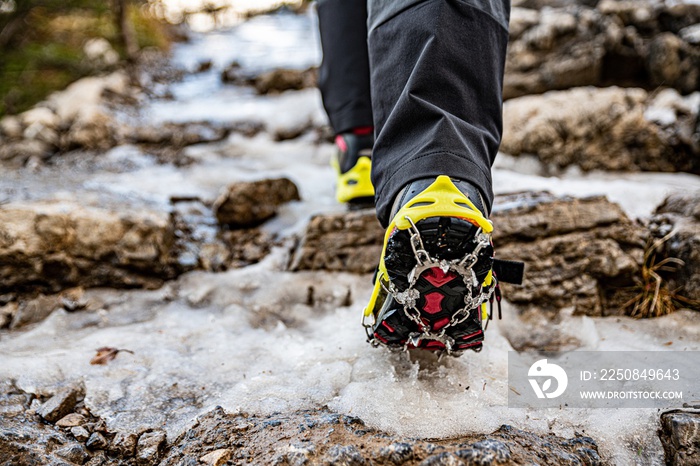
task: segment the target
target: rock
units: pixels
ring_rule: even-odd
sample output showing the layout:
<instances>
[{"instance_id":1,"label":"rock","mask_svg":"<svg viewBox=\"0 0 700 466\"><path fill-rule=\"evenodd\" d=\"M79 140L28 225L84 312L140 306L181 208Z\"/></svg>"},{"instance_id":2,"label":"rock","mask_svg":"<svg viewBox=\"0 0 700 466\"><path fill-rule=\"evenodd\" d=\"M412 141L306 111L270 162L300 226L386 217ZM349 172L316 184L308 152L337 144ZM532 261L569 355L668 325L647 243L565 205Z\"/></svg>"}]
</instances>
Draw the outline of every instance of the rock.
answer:
<instances>
[{"instance_id":1,"label":"rock","mask_svg":"<svg viewBox=\"0 0 700 466\"><path fill-rule=\"evenodd\" d=\"M87 422L86 418L80 414L74 413L70 413L65 416L56 422L56 426L61 427L67 428L79 426L83 425Z\"/></svg>"},{"instance_id":2,"label":"rock","mask_svg":"<svg viewBox=\"0 0 700 466\"><path fill-rule=\"evenodd\" d=\"M655 107L645 91L638 89L625 89L613 87L604 89L582 88L512 99L504 104L504 131L501 150L511 155L534 154L545 164L560 169L574 164L585 170L601 169L606 170L633 170L700 173L700 159L692 145L692 129L697 113L684 116L680 109L668 108L672 120L668 125L658 124L646 111Z\"/></svg>"},{"instance_id":3,"label":"rock","mask_svg":"<svg viewBox=\"0 0 700 466\"><path fill-rule=\"evenodd\" d=\"M695 466L700 465L700 413L694 412L672 411L661 414L661 428L659 431L659 436L664 449L666 462L667 465L674 465Z\"/></svg>"},{"instance_id":4,"label":"rock","mask_svg":"<svg viewBox=\"0 0 700 466\"><path fill-rule=\"evenodd\" d=\"M70 429L71 433L78 441L85 442L89 439L90 435L90 433L84 427L80 426L77 426Z\"/></svg>"},{"instance_id":5,"label":"rock","mask_svg":"<svg viewBox=\"0 0 700 466\"><path fill-rule=\"evenodd\" d=\"M503 285L507 300L524 309L534 308L554 312L573 305L576 314L599 315L620 309L630 298L621 290L634 284L634 278L639 275L647 233L645 229L629 220L620 207L601 197L581 199L559 198L547 193L524 193L497 197L492 218L495 225L494 240L499 258L524 261L526 265L525 281L522 286ZM312 218L296 251L291 266L291 270L324 270L369 273L375 271L381 251L384 232L376 220L373 211L357 211L348 213L319 215Z\"/></svg>"},{"instance_id":6,"label":"rock","mask_svg":"<svg viewBox=\"0 0 700 466\"><path fill-rule=\"evenodd\" d=\"M669 273L659 272L668 282L667 290L677 290L675 294L691 300L693 302L681 302L680 305L700 310L700 191L686 193L680 193L669 196L657 209L650 222L650 227L653 237L659 242L656 251L656 263L667 258L680 259L683 264L678 264L674 271Z\"/></svg>"},{"instance_id":7,"label":"rock","mask_svg":"<svg viewBox=\"0 0 700 466\"><path fill-rule=\"evenodd\" d=\"M332 445L327 452L325 459L325 464L332 466L357 466L366 464L365 459L356 447L352 445L343 446L341 445Z\"/></svg>"},{"instance_id":8,"label":"rock","mask_svg":"<svg viewBox=\"0 0 700 466\"><path fill-rule=\"evenodd\" d=\"M379 456L386 461L396 465L401 465L413 459L414 453L412 446L410 444L402 442L397 442L380 449Z\"/></svg>"},{"instance_id":9,"label":"rock","mask_svg":"<svg viewBox=\"0 0 700 466\"><path fill-rule=\"evenodd\" d=\"M312 67L304 70L294 69L280 68L258 74L257 75L246 70L238 62L234 62L224 69L221 75L222 81L229 84L254 86L259 94L271 94L280 93L289 90L298 90L316 86L318 68Z\"/></svg>"},{"instance_id":10,"label":"rock","mask_svg":"<svg viewBox=\"0 0 700 466\"><path fill-rule=\"evenodd\" d=\"M19 117L15 116L4 116L0 121L0 132L4 136L9 139L18 139L22 137L23 128Z\"/></svg>"},{"instance_id":11,"label":"rock","mask_svg":"<svg viewBox=\"0 0 700 466\"><path fill-rule=\"evenodd\" d=\"M84 395L84 388L77 386L71 386L61 390L48 399L38 410L37 414L47 421L54 423L68 414L74 409L77 403Z\"/></svg>"},{"instance_id":12,"label":"rock","mask_svg":"<svg viewBox=\"0 0 700 466\"><path fill-rule=\"evenodd\" d=\"M54 453L55 455L68 461L72 463L81 465L85 464L90 457L89 453L86 450L82 445L76 444L71 444L64 447L58 448Z\"/></svg>"},{"instance_id":13,"label":"rock","mask_svg":"<svg viewBox=\"0 0 700 466\"><path fill-rule=\"evenodd\" d=\"M383 242L384 231L379 223L373 210L366 210L339 214L323 214L312 217L301 241L295 253L291 268L293 270L317 270L344 271L354 273L366 273L373 272L377 265Z\"/></svg>"},{"instance_id":14,"label":"rock","mask_svg":"<svg viewBox=\"0 0 700 466\"><path fill-rule=\"evenodd\" d=\"M220 466L225 465L232 453L230 449L218 449L203 456L198 460L202 463L208 466Z\"/></svg>"},{"instance_id":15,"label":"rock","mask_svg":"<svg viewBox=\"0 0 700 466\"><path fill-rule=\"evenodd\" d=\"M243 85L251 85L254 79L254 75L244 72L242 66L239 62L235 61L229 65L222 71L221 78L223 82L228 84Z\"/></svg>"},{"instance_id":16,"label":"rock","mask_svg":"<svg viewBox=\"0 0 700 466\"><path fill-rule=\"evenodd\" d=\"M254 78L253 83L259 94L279 93L289 90L298 90L316 86L317 75L318 71L317 68L310 68L305 70L287 69L276 69L262 74Z\"/></svg>"},{"instance_id":17,"label":"rock","mask_svg":"<svg viewBox=\"0 0 700 466\"><path fill-rule=\"evenodd\" d=\"M52 291L79 285L87 287L100 285L156 287L164 280L173 277L183 268L176 263L176 241L174 228L167 214L153 211L112 210L84 207L68 202L37 201L24 203L9 203L0 210L0 292L25 290L35 292L42 289Z\"/></svg>"},{"instance_id":18,"label":"rock","mask_svg":"<svg viewBox=\"0 0 700 466\"><path fill-rule=\"evenodd\" d=\"M455 455L464 460L469 464L484 465L496 465L509 463L511 459L511 453L509 447L504 443L500 441L492 439L487 439L475 443L469 447L456 451Z\"/></svg>"},{"instance_id":19,"label":"rock","mask_svg":"<svg viewBox=\"0 0 700 466\"><path fill-rule=\"evenodd\" d=\"M136 143L161 145L166 144L170 146L183 147L195 144L214 142L219 141L227 137L230 132L240 128L217 125L207 122L188 122L183 124L177 123L167 123L159 127L147 126L142 126L131 128L127 138L131 141Z\"/></svg>"},{"instance_id":20,"label":"rock","mask_svg":"<svg viewBox=\"0 0 700 466\"><path fill-rule=\"evenodd\" d=\"M39 140L33 140L23 139L16 141L7 143L0 146L0 161L7 160L14 160L21 167L28 159L33 158L44 159L50 156L55 150L48 144Z\"/></svg>"},{"instance_id":21,"label":"rock","mask_svg":"<svg viewBox=\"0 0 700 466\"><path fill-rule=\"evenodd\" d=\"M227 225L233 228L242 228L256 226L275 215L279 206L284 203L295 200L300 200L298 189L292 181L286 178L270 179L251 182L242 182L230 185L219 197L214 204L213 209L218 221L222 225Z\"/></svg>"},{"instance_id":22,"label":"rock","mask_svg":"<svg viewBox=\"0 0 700 466\"><path fill-rule=\"evenodd\" d=\"M127 458L133 457L135 452L138 440L138 436L136 434L127 432L117 432L117 433L110 444L108 448L109 451L117 455Z\"/></svg>"},{"instance_id":23,"label":"rock","mask_svg":"<svg viewBox=\"0 0 700 466\"><path fill-rule=\"evenodd\" d=\"M303 466L307 464L315 453L316 451L315 446L310 443L302 443L290 445L285 457L290 466Z\"/></svg>"},{"instance_id":24,"label":"rock","mask_svg":"<svg viewBox=\"0 0 700 466\"><path fill-rule=\"evenodd\" d=\"M516 25L515 29L511 32L510 41L506 57L506 68L504 80L504 98L508 99L524 95L541 93L546 91L595 84L599 83L608 34L612 34L609 22L595 10L577 7L565 9L547 9L535 12L519 8L513 9L512 18Z\"/></svg>"},{"instance_id":25,"label":"rock","mask_svg":"<svg viewBox=\"0 0 700 466\"><path fill-rule=\"evenodd\" d=\"M189 200L173 204L173 220L176 230L176 236L180 238L177 261L184 267L192 267L197 266L208 271L223 271L233 267L240 267L258 262L269 253L274 241L271 235L256 228L222 231L211 209L198 200Z\"/></svg>"},{"instance_id":26,"label":"rock","mask_svg":"<svg viewBox=\"0 0 700 466\"><path fill-rule=\"evenodd\" d=\"M236 447L236 458L229 459L247 464L332 465L367 464L389 465L416 464L429 457L443 457L430 464L463 464L476 465L519 464L538 464L545 465L574 464L599 465L596 442L587 437L562 438L554 435L539 435L505 426L491 434L439 440L408 439L364 426L358 431L358 419L333 413L327 409L307 410L269 416L258 416L241 413L227 413L219 407L199 417L196 422L173 442L161 465L197 464L204 455L215 450ZM271 421L277 421L280 427L271 427ZM472 463L466 458L476 458ZM239 429L243 423L247 429ZM459 457L460 450L465 458Z\"/></svg>"},{"instance_id":27,"label":"rock","mask_svg":"<svg viewBox=\"0 0 700 466\"><path fill-rule=\"evenodd\" d=\"M692 92L700 89L700 48L689 44L680 37L670 33L662 33L655 37L648 46L647 66L650 72L651 83L657 85L671 86L684 93Z\"/></svg>"},{"instance_id":28,"label":"rock","mask_svg":"<svg viewBox=\"0 0 700 466\"><path fill-rule=\"evenodd\" d=\"M444 452L439 454L430 456L421 462L418 466L466 466L464 462L459 459L455 454L448 452Z\"/></svg>"},{"instance_id":29,"label":"rock","mask_svg":"<svg viewBox=\"0 0 700 466\"><path fill-rule=\"evenodd\" d=\"M62 136L60 144L63 149L73 149L82 148L94 150L106 150L111 148L116 145L117 141L115 136L118 132L117 125L112 116L105 112L94 111L89 117L81 117L75 120L68 131Z\"/></svg>"},{"instance_id":30,"label":"rock","mask_svg":"<svg viewBox=\"0 0 700 466\"><path fill-rule=\"evenodd\" d=\"M0 329L8 328L11 324L11 323L19 308L19 304L16 302L10 302L0 307Z\"/></svg>"},{"instance_id":31,"label":"rock","mask_svg":"<svg viewBox=\"0 0 700 466\"><path fill-rule=\"evenodd\" d=\"M166 435L164 431L160 430L157 430L144 433L139 437L137 444L137 451L136 458L139 465L154 465L159 461L166 445Z\"/></svg>"},{"instance_id":32,"label":"rock","mask_svg":"<svg viewBox=\"0 0 700 466\"><path fill-rule=\"evenodd\" d=\"M50 108L39 106L33 108L18 115L22 125L26 128L36 124L55 130L59 127L61 120Z\"/></svg>"},{"instance_id":33,"label":"rock","mask_svg":"<svg viewBox=\"0 0 700 466\"><path fill-rule=\"evenodd\" d=\"M634 284L634 278L639 276L646 234L645 229L629 220L618 206L601 197L583 199L559 198L542 193L527 193L520 195L497 197L492 216L495 227L493 240L500 258L526 262L525 278L522 287L503 284L505 299L523 309L535 309L556 312L560 309L573 307L575 314L596 315L619 312L629 297L620 291Z\"/></svg>"},{"instance_id":34,"label":"rock","mask_svg":"<svg viewBox=\"0 0 700 466\"><path fill-rule=\"evenodd\" d=\"M91 450L102 450L106 448L108 444L107 440L105 438L101 433L97 432L93 432L90 436L86 443L87 448Z\"/></svg>"},{"instance_id":35,"label":"rock","mask_svg":"<svg viewBox=\"0 0 700 466\"><path fill-rule=\"evenodd\" d=\"M74 82L64 90L51 94L46 104L59 117L61 122L69 123L80 120L86 122L103 113L102 107L102 97L105 92L116 94L127 94L129 90L129 78L126 73L119 71L106 76L98 77L86 77Z\"/></svg>"},{"instance_id":36,"label":"rock","mask_svg":"<svg viewBox=\"0 0 700 466\"><path fill-rule=\"evenodd\" d=\"M553 90L561 90L579 86L623 85L650 88L669 86L686 93L700 89L700 50L694 42L692 31L680 32L700 21L700 6L691 4L670 4L658 2L602 0L595 9L588 5L573 5L569 2L543 2L556 4L556 8L528 9L531 4L541 8L542 1L526 1L514 4L511 15L510 42L507 53L503 95L506 99Z\"/></svg>"},{"instance_id":37,"label":"rock","mask_svg":"<svg viewBox=\"0 0 700 466\"><path fill-rule=\"evenodd\" d=\"M51 295L47 296L41 295L36 298L27 300L22 300L19 304L11 322L10 328L18 328L30 324L42 321L56 310L62 308L61 300L59 295Z\"/></svg>"}]
</instances>

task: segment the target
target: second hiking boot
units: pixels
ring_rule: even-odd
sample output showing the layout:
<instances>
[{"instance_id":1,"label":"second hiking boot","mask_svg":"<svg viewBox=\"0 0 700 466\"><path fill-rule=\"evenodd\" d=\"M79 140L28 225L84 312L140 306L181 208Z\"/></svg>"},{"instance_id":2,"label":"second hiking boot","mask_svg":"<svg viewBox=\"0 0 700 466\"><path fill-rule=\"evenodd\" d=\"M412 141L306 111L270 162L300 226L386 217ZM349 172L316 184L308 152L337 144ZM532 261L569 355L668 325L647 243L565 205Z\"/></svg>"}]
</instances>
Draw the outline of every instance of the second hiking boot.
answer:
<instances>
[{"instance_id":1,"label":"second hiking boot","mask_svg":"<svg viewBox=\"0 0 700 466\"><path fill-rule=\"evenodd\" d=\"M340 203L361 204L373 204L375 192L370 178L371 168L371 157L374 138L371 131L365 134L345 133L337 135L335 140L337 151L331 162L337 173L336 198Z\"/></svg>"}]
</instances>

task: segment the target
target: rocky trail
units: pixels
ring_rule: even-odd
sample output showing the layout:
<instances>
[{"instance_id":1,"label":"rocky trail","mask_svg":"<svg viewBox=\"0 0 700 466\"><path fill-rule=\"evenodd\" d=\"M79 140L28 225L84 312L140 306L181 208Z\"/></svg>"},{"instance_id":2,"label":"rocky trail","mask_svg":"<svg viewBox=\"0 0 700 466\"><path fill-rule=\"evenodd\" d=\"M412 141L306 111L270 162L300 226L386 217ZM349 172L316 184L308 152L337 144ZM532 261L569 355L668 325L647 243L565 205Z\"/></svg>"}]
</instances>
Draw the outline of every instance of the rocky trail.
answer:
<instances>
[{"instance_id":1,"label":"rocky trail","mask_svg":"<svg viewBox=\"0 0 700 466\"><path fill-rule=\"evenodd\" d=\"M320 57L314 13L259 15L234 27L194 35L165 58L145 53L136 84L124 73L82 79L25 113L0 119L0 465L125 465L326 464L331 465L700 464L700 412L694 404L658 409L508 408L508 352L579 351L700 351L700 4L689 2L657 2L524 0L513 8L506 77L503 144L494 171L494 239L499 257L527 262L525 284L504 287L503 320L490 322L483 352L439 360L431 354L396 354L368 346L359 320L369 294L383 235L371 209L350 211L335 202L329 129L313 82ZM656 284L651 272L662 259L671 257L675 270L664 273L655 318L640 304Z\"/></svg>"}]
</instances>

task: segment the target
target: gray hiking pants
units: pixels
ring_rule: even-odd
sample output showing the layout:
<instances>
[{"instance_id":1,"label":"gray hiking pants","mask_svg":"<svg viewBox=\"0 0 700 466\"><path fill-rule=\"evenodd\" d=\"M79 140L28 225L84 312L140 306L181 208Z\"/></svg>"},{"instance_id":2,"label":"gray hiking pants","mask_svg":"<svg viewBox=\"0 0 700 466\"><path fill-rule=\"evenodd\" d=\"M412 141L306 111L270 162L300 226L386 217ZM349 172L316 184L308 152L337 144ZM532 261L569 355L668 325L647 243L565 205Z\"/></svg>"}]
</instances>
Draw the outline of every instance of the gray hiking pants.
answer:
<instances>
[{"instance_id":1,"label":"gray hiking pants","mask_svg":"<svg viewBox=\"0 0 700 466\"><path fill-rule=\"evenodd\" d=\"M496 156L502 133L502 87L510 8L510 0L319 0L318 10L324 56L319 75L319 85L332 126L338 134L362 126L374 126L376 138L373 154L372 180L376 191L377 215L383 225L388 225L393 200L404 185L417 179L444 175L468 181L480 189L489 209L492 203L491 167Z\"/></svg>"}]
</instances>

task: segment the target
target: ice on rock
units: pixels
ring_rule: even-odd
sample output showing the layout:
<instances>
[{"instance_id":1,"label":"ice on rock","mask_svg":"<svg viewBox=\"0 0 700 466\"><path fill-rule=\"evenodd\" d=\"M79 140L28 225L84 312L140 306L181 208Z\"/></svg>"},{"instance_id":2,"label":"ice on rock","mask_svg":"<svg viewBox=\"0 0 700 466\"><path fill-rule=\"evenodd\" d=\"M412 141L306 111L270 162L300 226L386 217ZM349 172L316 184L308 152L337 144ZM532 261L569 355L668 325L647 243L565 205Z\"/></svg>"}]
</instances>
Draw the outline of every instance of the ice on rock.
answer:
<instances>
[{"instance_id":1,"label":"ice on rock","mask_svg":"<svg viewBox=\"0 0 700 466\"><path fill-rule=\"evenodd\" d=\"M324 272L285 272L289 248L279 247L258 264L222 273L190 272L159 291L87 289L86 298L103 303L98 310L69 313L59 310L42 322L23 331L0 334L0 379L12 379L25 391L39 393L66 382L84 382L86 404L94 414L104 417L110 429L135 432L143 428L165 428L172 439L199 415L221 404L226 410L264 414L329 406L334 412L360 417L367 425L411 437L432 438L491 432L504 423L539 433L555 432L568 437L581 431L595 439L603 455L618 464L633 464L637 451L650 452L650 462L661 462L657 412L648 410L533 410L507 408L507 356L519 340L532 338L518 328L514 311L505 306L505 321L490 323L483 352L440 361L428 354L394 354L368 345L359 320L371 291L371 276ZM187 149L198 156L198 163L183 168L156 164L127 148L111 151L106 160L115 170L94 174L58 160L50 173L29 176L25 172L2 173L0 193L10 192L18 185L26 186L26 196L47 196L47 186L53 186L52 196L80 197L98 203L106 196L170 208L169 196L186 194L213 200L221 187L235 181L287 176L299 185L302 201L286 207L263 228L284 238L301 231L313 212L343 211L333 198L334 173L327 163L334 146L303 139L278 143L270 133L251 138L233 134L227 141ZM177 47L182 59L192 50L198 58L217 58L215 69L178 86L173 101L156 104L146 110L155 122L174 116L232 121L253 118L269 121L268 127L277 130L319 121L322 110L315 89L262 98L219 84L216 68L240 57L227 32ZM559 177L543 176L530 160L525 174L516 163L499 165L494 172L494 186L498 194L522 190L545 190L579 197L603 193L634 217L649 215L669 192L700 188L700 177L687 174L633 173L629 174L569 173ZM535 331L563 336L577 348L608 350L667 350L669 340L677 350L700 350L700 313L681 312L653 320L566 316L560 324L538 323ZM89 365L95 349L106 346L129 350L103 366ZM315 63L309 57L293 62L302 67ZM115 169L124 163L129 170Z\"/></svg>"}]
</instances>

